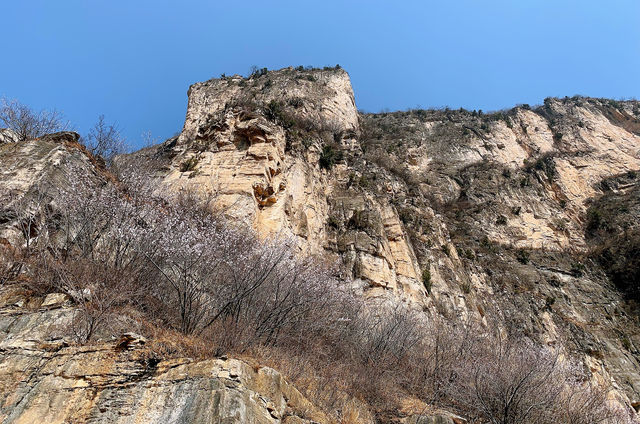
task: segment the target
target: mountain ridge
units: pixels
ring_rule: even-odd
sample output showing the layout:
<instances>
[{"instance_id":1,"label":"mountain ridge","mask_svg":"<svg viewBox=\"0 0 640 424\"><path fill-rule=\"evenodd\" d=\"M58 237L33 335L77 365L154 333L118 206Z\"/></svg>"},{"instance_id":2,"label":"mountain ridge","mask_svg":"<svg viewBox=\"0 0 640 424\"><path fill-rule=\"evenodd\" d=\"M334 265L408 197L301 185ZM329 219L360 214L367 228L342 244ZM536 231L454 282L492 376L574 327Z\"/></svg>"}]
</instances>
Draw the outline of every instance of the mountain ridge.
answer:
<instances>
[{"instance_id":1,"label":"mountain ridge","mask_svg":"<svg viewBox=\"0 0 640 424\"><path fill-rule=\"evenodd\" d=\"M137 207L147 207L151 200L136 203L139 195L153 197L162 215L198 220L203 216L185 208L204 207L237 229L253 231L263 240L284 238L298 254L338 263L341 281L375 308L407 312L408 326L443 320L456 329L473 322L473 331L520 336L545 349L578 358L593 385L612 388L608 400L629 412L640 403L640 335L633 291L621 286L603 252L630 258L627 267L634 267L633 252L612 250L621 236L628 237L621 222L633 220L635 203L626 198L637 192L636 171L640 170L640 103L578 97L548 100L535 110L525 106L489 114L443 109L370 114L358 112L347 72L337 68L258 70L248 78L228 77L192 84L182 133L160 144L114 158L111 177L100 174L103 164L77 146L77 135L54 135L21 143L10 139L0 143L5 185L0 188L8 200L2 204L1 237L14 250L39 241L30 228L61 230L45 220L56 219L60 204L38 195L44 183L59 187L72 184L71 175L91 176L75 184L97 192L115 179L150 182L140 195L123 185L113 191ZM5 304L2 317L27 316L28 296ZM282 407L269 417L246 398L242 404L270 422L304 422L284 417ZM424 423L416 410L389 419ZM81 290L65 294L74 300L65 314L86 300ZM450 399L452 411L463 413L468 399ZM16 359L3 353L2 361L16 371ZM52 139L75 138L72 144L52 144ZM6 337L13 337L11 319L7 317ZM59 161L50 161L50 152L63 152ZM362 405L362 422L373 419ZM24 227L23 215L38 223ZM463 419L448 414L444 423ZM192 200L172 204L183 195ZM117 422L105 416L97 422ZM147 223L135 231L146 232Z\"/></svg>"}]
</instances>

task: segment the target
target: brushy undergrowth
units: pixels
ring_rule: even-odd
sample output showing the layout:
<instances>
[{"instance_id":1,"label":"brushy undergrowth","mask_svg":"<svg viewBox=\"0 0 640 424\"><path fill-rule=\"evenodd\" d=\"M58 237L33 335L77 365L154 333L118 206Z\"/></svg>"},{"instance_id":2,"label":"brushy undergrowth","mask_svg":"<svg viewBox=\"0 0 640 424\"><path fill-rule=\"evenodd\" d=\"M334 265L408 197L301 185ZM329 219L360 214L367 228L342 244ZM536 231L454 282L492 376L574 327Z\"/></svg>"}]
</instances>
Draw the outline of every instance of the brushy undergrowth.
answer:
<instances>
[{"instance_id":1,"label":"brushy undergrowth","mask_svg":"<svg viewBox=\"0 0 640 424\"><path fill-rule=\"evenodd\" d=\"M260 240L251 230L230 224L208 208L210 199L184 193L172 199L156 197L146 181L130 176L118 184L103 184L72 171L71 184L40 203L49 205L28 216L24 247L4 256L2 284L20 284L37 293L66 292L76 304L76 316L68 332L79 344L113 335L116 317L129 316L150 339L147 354L156 359L186 355L200 358L231 354L274 366L288 376L313 402L331 412L337 421L346 420L348 399L360 399L381 417L394 416L406 398L456 411L472 422L513 423L571 423L626 422L628 412L615 410L606 401L609 388L592 385L588 374L559 352L470 323L449 323L400 303L395 305L367 303L352 291L336 265L323 258L300 255L293 239Z\"/></svg>"}]
</instances>

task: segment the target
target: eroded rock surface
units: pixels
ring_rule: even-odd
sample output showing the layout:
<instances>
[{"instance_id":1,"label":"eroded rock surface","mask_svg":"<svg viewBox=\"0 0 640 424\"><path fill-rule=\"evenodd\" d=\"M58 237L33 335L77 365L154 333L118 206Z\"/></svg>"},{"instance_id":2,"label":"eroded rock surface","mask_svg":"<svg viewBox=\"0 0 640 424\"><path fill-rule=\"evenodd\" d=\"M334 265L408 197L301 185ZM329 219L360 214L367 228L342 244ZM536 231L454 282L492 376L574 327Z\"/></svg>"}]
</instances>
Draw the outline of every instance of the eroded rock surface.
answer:
<instances>
[{"instance_id":1,"label":"eroded rock surface","mask_svg":"<svg viewBox=\"0 0 640 424\"><path fill-rule=\"evenodd\" d=\"M39 228L43 223L43 211L55 209L56 197L60 190L68 186L71 178L79 174L87 177L89 181L99 181L100 166L86 152L78 142L79 134L72 132L62 132L44 136L38 139L18 142L0 143L0 237L15 247L23 245L31 238L38 238Z\"/></svg>"},{"instance_id":2,"label":"eroded rock surface","mask_svg":"<svg viewBox=\"0 0 640 424\"><path fill-rule=\"evenodd\" d=\"M289 68L248 77L231 77L194 84L189 91L189 105L182 133L164 143L118 159L116 163L154 176L158 192L171 196L183 190L193 191L238 225L251 225L263 236L285 235L295 238L302 250L339 257L347 275L368 298L406 302L428 314L439 314L454 322L469 319L560 348L579 356L598 384L611 384L617 396L628 404L640 404L640 337L638 311L625 293L621 292L592 254L594 239L589 236L589 207L611 188L626 197L637 195L635 177L621 178L640 169L640 105L635 101L621 102L591 98L549 99L537 109L524 106L493 114L449 110L364 114L357 113L348 75L342 69L296 70ZM275 371L256 371L236 360L148 362L142 342L117 350L118 341L93 348L72 347L44 326L68 320L69 310L64 298L50 298L37 306L18 296L4 313L2 350L3 393L11 394L2 406L7 422L26 422L35 418L53 422L77 416L79 421L114 422L182 422L199 413L214 420L245 420L257 422L323 420L322 415L291 401L296 395L264 390L262 379L273 382ZM74 146L73 136L61 135L34 141L0 143L0 193L13 193L2 213L2 238L21 241L17 202L24 198L32 204L43 180L64 185L64 165L70 161L94 174L89 158ZM413 417L415 422L436 422L434 417ZM621 226L612 235L624 234L629 227ZM603 187L603 181L616 181L614 186ZM15 308L36 308L30 313Z\"/></svg>"},{"instance_id":3,"label":"eroded rock surface","mask_svg":"<svg viewBox=\"0 0 640 424\"><path fill-rule=\"evenodd\" d=\"M74 314L74 309L65 304L61 295L38 299L26 296L19 291L3 290L0 294L0 421L4 423L201 423L328 423L327 417L310 403L275 370L265 367L255 369L242 361L224 358L197 361L190 359L156 359L145 348L145 339L129 333L111 343L100 343L90 346L73 346L63 337Z\"/></svg>"}]
</instances>

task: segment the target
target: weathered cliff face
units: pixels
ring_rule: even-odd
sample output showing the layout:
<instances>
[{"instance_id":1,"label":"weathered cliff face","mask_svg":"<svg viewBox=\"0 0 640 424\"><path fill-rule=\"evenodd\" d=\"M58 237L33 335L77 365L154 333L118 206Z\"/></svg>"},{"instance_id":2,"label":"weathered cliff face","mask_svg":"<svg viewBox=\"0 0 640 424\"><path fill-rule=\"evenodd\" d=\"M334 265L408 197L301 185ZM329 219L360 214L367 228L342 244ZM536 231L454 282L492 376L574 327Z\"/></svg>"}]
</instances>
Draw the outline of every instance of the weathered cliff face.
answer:
<instances>
[{"instance_id":1,"label":"weathered cliff face","mask_svg":"<svg viewBox=\"0 0 640 424\"><path fill-rule=\"evenodd\" d=\"M588 258L589 245L584 236L588 202L601 195L600 180L640 168L640 107L637 102L618 102L588 98L550 99L534 111L525 106L494 114L450 110L357 114L347 74L341 70L296 71L291 68L246 78L234 77L192 85L184 129L178 137L119 161L155 160L159 190L170 194L185 188L208 195L213 207L267 235L286 234L297 237L302 249L339 255L347 272L369 297L404 299L430 313L440 313L454 320L470 318L524 334L549 345L560 344L581 355L598 380L610 381L633 401L640 401L640 365L635 347L640 341L635 316L623 295L611 284L599 264Z\"/></svg>"},{"instance_id":2,"label":"weathered cliff face","mask_svg":"<svg viewBox=\"0 0 640 424\"><path fill-rule=\"evenodd\" d=\"M358 156L359 120L348 75L340 69L296 71L290 68L247 79L235 77L195 84L189 89L189 105L184 128L180 136L157 148L139 152L138 157L154 158L163 165L155 170L163 190L172 194L186 188L213 200L212 207L222 210L233 219L252 225L263 235L286 235L298 237L301 248L317 253L331 251L341 254L348 263L347 267L371 294L383 294L388 290L405 294L415 299L424 299L425 290L419 281L421 272L411 246L407 241L396 212L388 201L364 192L352 193L345 189L352 171L342 163L334 166L332 154L346 151ZM333 227L340 222L351 225L348 231L338 234Z\"/></svg>"},{"instance_id":3,"label":"weathered cliff face","mask_svg":"<svg viewBox=\"0 0 640 424\"><path fill-rule=\"evenodd\" d=\"M11 130L2 130L0 141L0 184L0 239L15 247L21 246L36 240L43 224L43 211L55 209L56 194L69 184L69 177L73 174L72 170L88 176L97 182L102 168L92 159L78 142L79 134L71 132L64 132L47 135L39 139L17 142L15 138L11 138Z\"/></svg>"},{"instance_id":4,"label":"weathered cliff face","mask_svg":"<svg viewBox=\"0 0 640 424\"><path fill-rule=\"evenodd\" d=\"M50 294L43 298L28 296L18 290L1 290L0 296L0 414L2 423L214 423L284 423L297 424L328 421L327 417L310 403L275 370L264 367L254 368L239 360L223 358L206 360L156 358L146 347L145 339L134 334L125 334L120 339L88 346L69 346L63 337L73 318L74 310L63 294Z\"/></svg>"},{"instance_id":5,"label":"weathered cliff face","mask_svg":"<svg viewBox=\"0 0 640 424\"><path fill-rule=\"evenodd\" d=\"M316 243L324 238L327 209L327 177L302 157L295 158L285 153L288 147L285 126L291 123L281 121L295 118L284 114L285 108L294 109L296 122L319 128L323 126L352 137L358 131L358 118L349 78L344 71L310 71L302 75L289 70L283 70L247 80L236 77L196 84L189 89L189 104L184 128L172 150L174 157L168 171L163 177L163 184L173 190L188 187L216 197L216 205L234 218L247 221L265 234L277 233L284 229ZM257 110L265 106L271 121Z\"/></svg>"}]
</instances>

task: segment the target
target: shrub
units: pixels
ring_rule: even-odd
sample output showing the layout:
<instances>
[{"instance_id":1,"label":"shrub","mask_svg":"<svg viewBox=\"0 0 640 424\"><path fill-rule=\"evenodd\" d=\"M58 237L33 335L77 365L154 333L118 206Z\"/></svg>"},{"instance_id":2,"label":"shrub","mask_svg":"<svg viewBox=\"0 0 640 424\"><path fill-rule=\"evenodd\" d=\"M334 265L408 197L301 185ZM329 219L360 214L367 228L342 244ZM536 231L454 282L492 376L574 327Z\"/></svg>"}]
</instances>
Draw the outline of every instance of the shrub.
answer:
<instances>
[{"instance_id":1,"label":"shrub","mask_svg":"<svg viewBox=\"0 0 640 424\"><path fill-rule=\"evenodd\" d=\"M23 141L40 137L47 134L65 130L69 127L69 123L65 122L61 114L57 111L45 111L35 112L27 106L20 103L16 100L9 100L3 97L0 101L0 121L2 125L16 132L20 141Z\"/></svg>"},{"instance_id":2,"label":"shrub","mask_svg":"<svg viewBox=\"0 0 640 424\"><path fill-rule=\"evenodd\" d=\"M557 173L553 156L549 155L545 155L538 159L537 159L533 166L537 170L543 171L547 177L548 180L551 181L555 179Z\"/></svg>"},{"instance_id":3,"label":"shrub","mask_svg":"<svg viewBox=\"0 0 640 424\"><path fill-rule=\"evenodd\" d=\"M561 141L563 137L563 133L555 130L552 130L552 137L555 142L559 142Z\"/></svg>"},{"instance_id":4,"label":"shrub","mask_svg":"<svg viewBox=\"0 0 640 424\"><path fill-rule=\"evenodd\" d=\"M605 212L599 209L595 208L590 208L587 213L587 220L586 229L588 233L594 233L598 230L602 229L606 229L608 226L607 217Z\"/></svg>"},{"instance_id":5,"label":"shrub","mask_svg":"<svg viewBox=\"0 0 640 424\"><path fill-rule=\"evenodd\" d=\"M530 254L527 250L523 249L520 249L516 251L516 258L520 263L524 264L528 264L530 260Z\"/></svg>"},{"instance_id":6,"label":"shrub","mask_svg":"<svg viewBox=\"0 0 640 424\"><path fill-rule=\"evenodd\" d=\"M429 267L426 267L422 272L422 282L428 294L431 294L432 283L431 278L431 273Z\"/></svg>"},{"instance_id":7,"label":"shrub","mask_svg":"<svg viewBox=\"0 0 640 424\"><path fill-rule=\"evenodd\" d=\"M556 301L555 297L549 295L549 296L546 297L545 302L545 308L549 310L550 310L552 306L555 302Z\"/></svg>"},{"instance_id":8,"label":"shrub","mask_svg":"<svg viewBox=\"0 0 640 424\"><path fill-rule=\"evenodd\" d=\"M257 66L252 66L250 70L250 73L249 78L258 78L267 74L269 70L265 67L261 68L257 68Z\"/></svg>"},{"instance_id":9,"label":"shrub","mask_svg":"<svg viewBox=\"0 0 640 424\"><path fill-rule=\"evenodd\" d=\"M96 124L90 129L88 134L85 139L86 146L92 154L102 157L107 163L111 163L113 159L116 155L124 153L126 149L124 141L115 125L106 123L104 115L100 115Z\"/></svg>"},{"instance_id":10,"label":"shrub","mask_svg":"<svg viewBox=\"0 0 640 424\"><path fill-rule=\"evenodd\" d=\"M288 104L293 107L296 108L302 107L303 105L304 104L302 99L298 97L293 97L288 100Z\"/></svg>"},{"instance_id":11,"label":"shrub","mask_svg":"<svg viewBox=\"0 0 640 424\"><path fill-rule=\"evenodd\" d=\"M284 105L281 101L275 100L271 100L264 109L264 113L266 118L282 126L286 129L292 128L296 123L295 118L287 112Z\"/></svg>"},{"instance_id":12,"label":"shrub","mask_svg":"<svg viewBox=\"0 0 640 424\"><path fill-rule=\"evenodd\" d=\"M331 170L333 166L342 160L343 154L341 150L338 150L338 148L330 144L327 144L323 146L319 159L319 165L322 169Z\"/></svg>"},{"instance_id":13,"label":"shrub","mask_svg":"<svg viewBox=\"0 0 640 424\"><path fill-rule=\"evenodd\" d=\"M579 262L574 262L573 264L572 262L570 273L575 277L580 277L583 275L586 268L585 265Z\"/></svg>"},{"instance_id":14,"label":"shrub","mask_svg":"<svg viewBox=\"0 0 640 424\"><path fill-rule=\"evenodd\" d=\"M199 162L199 158L197 156L193 156L188 159L184 161L180 164L180 172L187 172L194 171L196 168Z\"/></svg>"}]
</instances>

